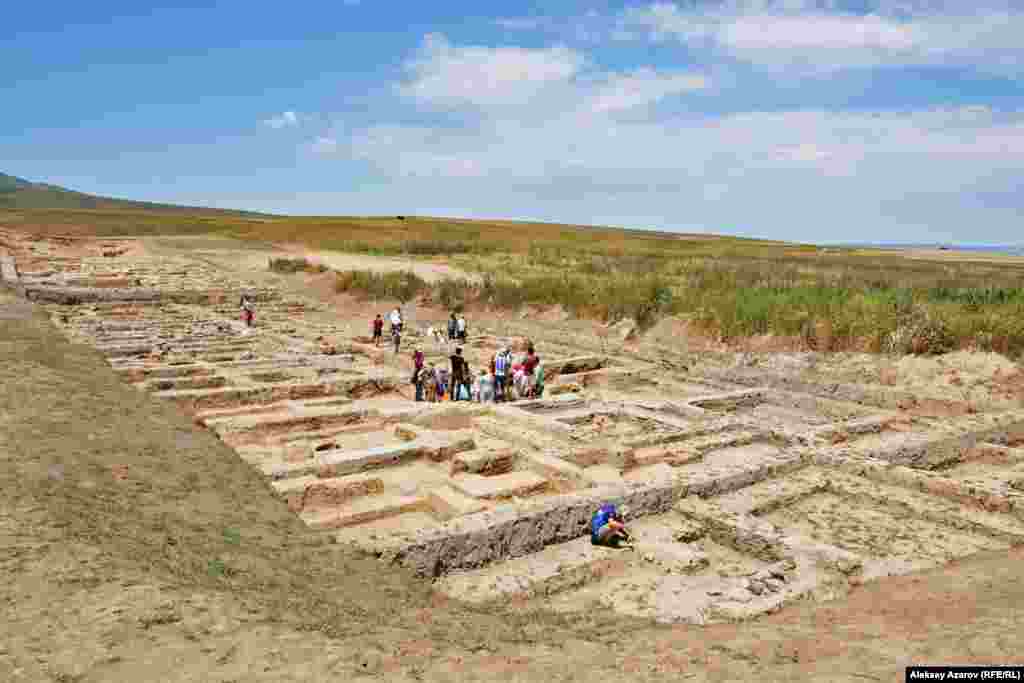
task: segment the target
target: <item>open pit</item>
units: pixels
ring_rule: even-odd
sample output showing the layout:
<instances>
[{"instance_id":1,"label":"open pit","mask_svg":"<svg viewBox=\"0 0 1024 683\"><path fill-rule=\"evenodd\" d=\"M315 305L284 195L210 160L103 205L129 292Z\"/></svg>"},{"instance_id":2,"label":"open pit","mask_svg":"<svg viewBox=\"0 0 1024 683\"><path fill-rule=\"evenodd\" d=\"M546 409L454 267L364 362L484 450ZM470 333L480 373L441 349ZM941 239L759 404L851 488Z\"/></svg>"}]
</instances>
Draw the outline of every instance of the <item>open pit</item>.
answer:
<instances>
[{"instance_id":1,"label":"open pit","mask_svg":"<svg viewBox=\"0 0 1024 683\"><path fill-rule=\"evenodd\" d=\"M266 477L267 489L313 530L410 568L450 597L478 604L513 600L563 611L605 609L664 622L707 623L747 618L775 610L793 599L833 599L858 583L938 565L982 551L1024 542L1024 410L977 406L957 417L933 417L899 409L861 388L799 383L755 370L698 377L631 357L600 356L564 340L535 338L548 370L549 397L507 404L419 403L410 400L408 358L371 345L319 302L186 256L156 258L134 241L48 240L8 231L0 261L3 283L40 304L71 340L94 347L125 382L181 407ZM636 542L634 550L610 550L589 544L588 517L606 500L629 505ZM494 349L516 341L482 328L465 347L472 367L482 367ZM449 350L424 338L428 321L413 321L405 339L425 345L428 361L443 362ZM238 299L243 291L257 301L256 325L248 329L239 318Z\"/></svg>"}]
</instances>

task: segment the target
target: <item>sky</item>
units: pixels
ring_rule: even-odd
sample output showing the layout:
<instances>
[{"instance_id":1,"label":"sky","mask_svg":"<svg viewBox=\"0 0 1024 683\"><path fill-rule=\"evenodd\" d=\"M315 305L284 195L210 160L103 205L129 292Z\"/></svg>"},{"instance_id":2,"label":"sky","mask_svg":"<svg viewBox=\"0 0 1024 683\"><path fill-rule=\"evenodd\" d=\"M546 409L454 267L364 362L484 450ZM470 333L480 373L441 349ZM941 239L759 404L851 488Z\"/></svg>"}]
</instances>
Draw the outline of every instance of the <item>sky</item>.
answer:
<instances>
[{"instance_id":1,"label":"sky","mask_svg":"<svg viewBox=\"0 0 1024 683\"><path fill-rule=\"evenodd\" d=\"M269 3L235 1L162 3L97 0L90 3L12 3L0 24L0 171L106 196L294 214L421 215L522 219L749 236L805 242L918 242L1024 244L1024 0L682 0L678 2L480 2L398 3L375 0Z\"/></svg>"}]
</instances>

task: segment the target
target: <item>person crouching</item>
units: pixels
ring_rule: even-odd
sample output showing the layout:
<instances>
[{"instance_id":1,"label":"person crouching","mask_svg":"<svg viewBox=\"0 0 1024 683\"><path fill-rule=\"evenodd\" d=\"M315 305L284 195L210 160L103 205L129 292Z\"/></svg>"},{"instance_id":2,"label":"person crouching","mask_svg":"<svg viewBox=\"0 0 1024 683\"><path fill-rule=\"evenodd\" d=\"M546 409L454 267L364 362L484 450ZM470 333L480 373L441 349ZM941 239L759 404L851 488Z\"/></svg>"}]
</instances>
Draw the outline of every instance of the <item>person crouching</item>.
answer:
<instances>
[{"instance_id":1,"label":"person crouching","mask_svg":"<svg viewBox=\"0 0 1024 683\"><path fill-rule=\"evenodd\" d=\"M624 514L613 504L609 503L601 506L593 516L591 522L591 542L595 545L617 548L630 542L630 535L624 524Z\"/></svg>"}]
</instances>

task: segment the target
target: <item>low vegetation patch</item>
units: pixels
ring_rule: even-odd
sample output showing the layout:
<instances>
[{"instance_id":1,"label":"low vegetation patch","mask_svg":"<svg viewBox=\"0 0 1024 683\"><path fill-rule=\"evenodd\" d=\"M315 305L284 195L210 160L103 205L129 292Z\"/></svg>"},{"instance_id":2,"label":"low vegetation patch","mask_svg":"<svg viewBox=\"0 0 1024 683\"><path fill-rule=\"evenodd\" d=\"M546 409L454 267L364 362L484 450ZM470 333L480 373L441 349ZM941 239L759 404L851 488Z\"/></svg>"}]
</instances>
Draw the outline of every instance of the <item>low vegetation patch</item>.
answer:
<instances>
[{"instance_id":1,"label":"low vegetation patch","mask_svg":"<svg viewBox=\"0 0 1024 683\"><path fill-rule=\"evenodd\" d=\"M476 302L509 309L529 304L562 306L576 315L612 321L629 317L646 326L667 315L683 316L724 340L767 334L801 338L812 348L928 353L966 347L1017 355L1024 352L1024 262L1012 259L992 260L964 253L962 260L909 258L901 252L850 248L829 248L731 237L494 220L464 220L421 217L284 217L190 209L171 212L105 205L94 209L0 209L0 222L39 234L144 235L198 235L243 239L254 245L300 242L311 249L441 259L477 277L428 283L410 273L339 272L336 289L363 296L407 302L422 296L452 309ZM322 268L300 258L272 259L270 268L279 272L311 272Z\"/></svg>"},{"instance_id":2,"label":"low vegetation patch","mask_svg":"<svg viewBox=\"0 0 1024 683\"><path fill-rule=\"evenodd\" d=\"M877 352L936 354L964 347L1015 355L1024 353L1024 287L959 287L951 289L922 282L877 279L873 272L858 278L848 269L839 274L766 268L752 271L707 261L640 268L632 260L625 268L605 268L608 259L600 259L600 268L527 268L518 278L487 272L476 281L450 277L430 284L410 272L345 271L337 274L337 291L406 302L419 297L455 311L473 303L515 310L527 305L559 305L578 316L613 322L630 317L643 329L668 315L683 316L724 341L769 334L800 339L807 347L822 351L855 349Z\"/></svg>"},{"instance_id":3,"label":"low vegetation patch","mask_svg":"<svg viewBox=\"0 0 1024 683\"><path fill-rule=\"evenodd\" d=\"M340 293L351 293L378 299L392 299L404 303L412 300L429 289L428 283L418 276L411 272L395 272L381 273L365 270L351 270L338 273L335 285L336 291Z\"/></svg>"},{"instance_id":4,"label":"low vegetation patch","mask_svg":"<svg viewBox=\"0 0 1024 683\"><path fill-rule=\"evenodd\" d=\"M315 264L304 258L300 257L288 258L289 257L269 258L269 270L281 273L295 273L299 272L318 273L326 272L328 269L324 264Z\"/></svg>"}]
</instances>

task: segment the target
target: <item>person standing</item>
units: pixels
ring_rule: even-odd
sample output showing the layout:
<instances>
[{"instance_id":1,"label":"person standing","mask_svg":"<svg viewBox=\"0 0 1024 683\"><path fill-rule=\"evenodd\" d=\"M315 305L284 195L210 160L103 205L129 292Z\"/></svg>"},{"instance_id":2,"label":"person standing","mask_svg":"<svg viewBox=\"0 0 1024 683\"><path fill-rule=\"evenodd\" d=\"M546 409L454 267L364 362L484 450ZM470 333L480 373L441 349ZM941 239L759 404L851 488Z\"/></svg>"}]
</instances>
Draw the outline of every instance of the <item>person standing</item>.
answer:
<instances>
[{"instance_id":1,"label":"person standing","mask_svg":"<svg viewBox=\"0 0 1024 683\"><path fill-rule=\"evenodd\" d=\"M526 373L527 374L532 376L537 365L539 364L540 360L539 356L536 354L535 349L532 343L529 343L527 351L527 356L523 363L523 368Z\"/></svg>"},{"instance_id":2,"label":"person standing","mask_svg":"<svg viewBox=\"0 0 1024 683\"><path fill-rule=\"evenodd\" d=\"M435 402L438 400L437 393L437 373L434 363L430 363L428 368L423 371L424 375L423 386L424 395L427 402Z\"/></svg>"},{"instance_id":3,"label":"person standing","mask_svg":"<svg viewBox=\"0 0 1024 683\"><path fill-rule=\"evenodd\" d=\"M382 317L378 312L372 324L373 338L373 342L375 346L379 346L382 342L382 335L384 322Z\"/></svg>"},{"instance_id":4,"label":"person standing","mask_svg":"<svg viewBox=\"0 0 1024 683\"><path fill-rule=\"evenodd\" d=\"M460 313L456 322L457 328L457 334L459 342L465 343L466 339L467 331L467 324L465 319L463 315Z\"/></svg>"},{"instance_id":5,"label":"person standing","mask_svg":"<svg viewBox=\"0 0 1024 683\"><path fill-rule=\"evenodd\" d=\"M250 298L246 295L243 295L241 301L241 306L243 314L243 318L247 327L252 327L254 320L254 304Z\"/></svg>"},{"instance_id":6,"label":"person standing","mask_svg":"<svg viewBox=\"0 0 1024 683\"><path fill-rule=\"evenodd\" d=\"M522 388L519 394L524 397L531 397L534 395L536 380L536 369L540 363L540 358L536 353L532 341L528 346L526 359L523 362L522 367L523 373Z\"/></svg>"},{"instance_id":7,"label":"person standing","mask_svg":"<svg viewBox=\"0 0 1024 683\"><path fill-rule=\"evenodd\" d=\"M424 390L426 382L426 371L422 368L418 368L414 370L412 379L415 391L415 402L421 402L424 400Z\"/></svg>"},{"instance_id":8,"label":"person standing","mask_svg":"<svg viewBox=\"0 0 1024 683\"><path fill-rule=\"evenodd\" d=\"M534 379L532 393L533 398L538 399L543 396L545 386L544 367L543 363L539 360L534 369Z\"/></svg>"},{"instance_id":9,"label":"person standing","mask_svg":"<svg viewBox=\"0 0 1024 683\"><path fill-rule=\"evenodd\" d=\"M438 401L443 401L448 388L449 379L447 375L447 371L440 365L436 369L437 397Z\"/></svg>"},{"instance_id":10,"label":"person standing","mask_svg":"<svg viewBox=\"0 0 1024 683\"><path fill-rule=\"evenodd\" d=\"M495 381L495 401L506 401L506 383L509 372L509 360L508 349L506 348L498 351L493 360Z\"/></svg>"},{"instance_id":11,"label":"person standing","mask_svg":"<svg viewBox=\"0 0 1024 683\"><path fill-rule=\"evenodd\" d=\"M414 366L413 375L413 382L416 392L416 401L423 401L423 387L424 383L423 379L424 355L420 348L416 347L413 354L413 362Z\"/></svg>"},{"instance_id":12,"label":"person standing","mask_svg":"<svg viewBox=\"0 0 1024 683\"><path fill-rule=\"evenodd\" d=\"M455 313L453 311L450 315L447 325L448 338L449 342L453 342L456 340L457 332L457 322Z\"/></svg>"},{"instance_id":13,"label":"person standing","mask_svg":"<svg viewBox=\"0 0 1024 683\"><path fill-rule=\"evenodd\" d=\"M462 349L460 346L450 358L451 362L451 400L455 401L460 400L460 396L463 386L468 394L472 391L468 384L468 366L462 354Z\"/></svg>"},{"instance_id":14,"label":"person standing","mask_svg":"<svg viewBox=\"0 0 1024 683\"><path fill-rule=\"evenodd\" d=\"M479 402L485 403L494 401L494 391L495 381L493 360L489 369L482 371L478 383L478 388L477 392Z\"/></svg>"}]
</instances>

